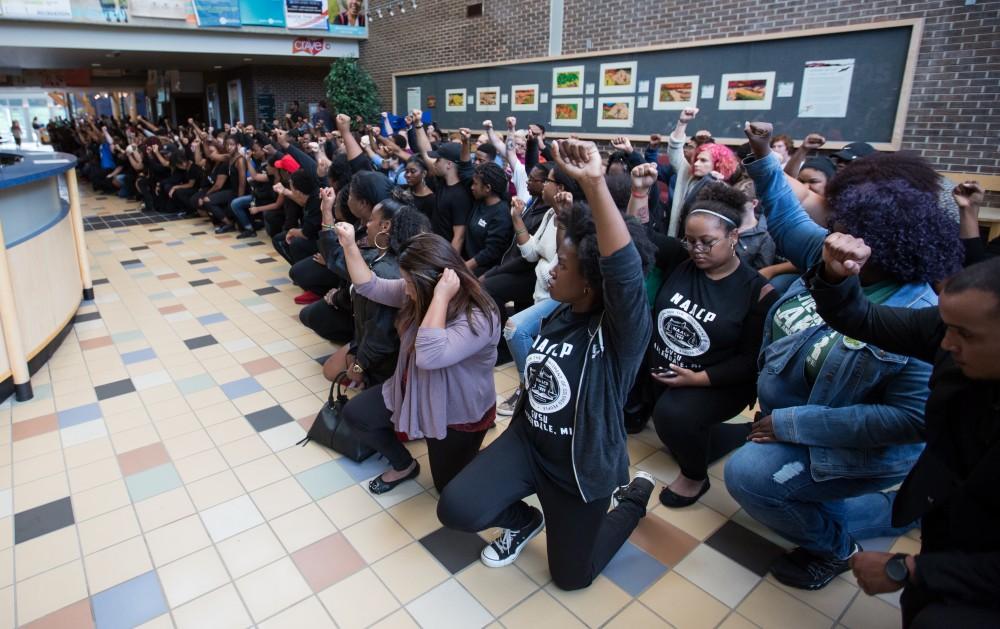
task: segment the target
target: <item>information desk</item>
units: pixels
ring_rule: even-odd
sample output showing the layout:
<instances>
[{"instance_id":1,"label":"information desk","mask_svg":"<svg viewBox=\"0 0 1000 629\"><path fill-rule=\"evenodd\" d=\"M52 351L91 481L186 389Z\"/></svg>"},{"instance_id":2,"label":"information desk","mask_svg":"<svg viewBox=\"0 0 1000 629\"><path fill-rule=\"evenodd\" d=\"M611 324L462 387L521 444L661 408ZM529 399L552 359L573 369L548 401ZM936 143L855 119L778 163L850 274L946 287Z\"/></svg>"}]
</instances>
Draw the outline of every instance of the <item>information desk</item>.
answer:
<instances>
[{"instance_id":1,"label":"information desk","mask_svg":"<svg viewBox=\"0 0 1000 629\"><path fill-rule=\"evenodd\" d=\"M73 319L82 299L93 299L93 293L86 253L75 170L76 158L68 153L0 153L0 251L0 401L14 393L19 401L32 398L30 376L45 363L72 328Z\"/></svg>"}]
</instances>

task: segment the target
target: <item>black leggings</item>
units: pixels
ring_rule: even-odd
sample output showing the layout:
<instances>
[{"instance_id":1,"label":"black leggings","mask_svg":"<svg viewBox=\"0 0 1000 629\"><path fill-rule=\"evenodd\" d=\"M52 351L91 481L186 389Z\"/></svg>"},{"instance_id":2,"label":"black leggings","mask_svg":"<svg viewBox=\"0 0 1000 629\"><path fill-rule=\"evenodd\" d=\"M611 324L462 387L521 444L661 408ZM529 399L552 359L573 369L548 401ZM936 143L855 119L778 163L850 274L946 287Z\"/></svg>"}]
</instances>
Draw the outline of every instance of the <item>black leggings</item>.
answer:
<instances>
[{"instance_id":1,"label":"black leggings","mask_svg":"<svg viewBox=\"0 0 1000 629\"><path fill-rule=\"evenodd\" d=\"M344 417L364 443L388 459L393 468L398 471L404 470L412 464L414 458L396 437L394 425L391 421L392 412L387 409L384 402L381 384L367 389L353 398L344 408ZM462 432L449 428L444 439L427 438L428 457L434 486L439 493L475 458L485 436L486 430L475 432Z\"/></svg>"},{"instance_id":2,"label":"black leggings","mask_svg":"<svg viewBox=\"0 0 1000 629\"><path fill-rule=\"evenodd\" d=\"M300 321L307 327L323 338L335 343L342 344L350 341L354 335L354 329L353 312L341 310L327 304L325 300L321 299L303 308L299 314Z\"/></svg>"},{"instance_id":3,"label":"black leggings","mask_svg":"<svg viewBox=\"0 0 1000 629\"><path fill-rule=\"evenodd\" d=\"M1000 609L974 606L959 600L946 600L931 594L921 587L909 585L904 590L900 599L902 614L902 626L906 629L937 629L941 627L960 627L964 629L981 629L1000 627Z\"/></svg>"},{"instance_id":4,"label":"black leggings","mask_svg":"<svg viewBox=\"0 0 1000 629\"><path fill-rule=\"evenodd\" d=\"M235 193L230 189L224 189L205 196L207 197L203 207L208 211L213 223L217 225L221 225L231 216L230 203L235 197Z\"/></svg>"},{"instance_id":5,"label":"black leggings","mask_svg":"<svg viewBox=\"0 0 1000 629\"><path fill-rule=\"evenodd\" d=\"M487 273L482 282L483 287L496 303L501 316L501 330L505 324L508 317L505 305L508 301L515 301L515 311L519 311L531 306L533 302L533 295L536 279L534 269L532 268L526 271L509 273L505 272Z\"/></svg>"},{"instance_id":6,"label":"black leggings","mask_svg":"<svg viewBox=\"0 0 1000 629\"><path fill-rule=\"evenodd\" d=\"M328 291L341 285L341 278L327 268L309 257L298 261L291 266L289 276L293 283L306 291L310 291L318 295L325 295Z\"/></svg>"},{"instance_id":7,"label":"black leggings","mask_svg":"<svg viewBox=\"0 0 1000 629\"><path fill-rule=\"evenodd\" d=\"M521 499L537 493L546 520L548 565L554 583L563 590L574 590L588 587L627 540L645 513L645 507L627 499L609 513L610 495L585 504L579 495L567 492L549 479L536 463L524 428L518 426L524 418L515 418L510 427L482 452L458 475L441 495L437 510L440 521L450 528L470 532L477 532L493 527L520 529L531 523L532 509Z\"/></svg>"},{"instance_id":8,"label":"black leggings","mask_svg":"<svg viewBox=\"0 0 1000 629\"><path fill-rule=\"evenodd\" d=\"M670 451L677 462L683 475L692 480L703 480L707 478L707 468L711 458L718 458L742 443L738 438L727 443L725 451L721 453L713 445L714 435L713 427L734 417L746 407L754 392L752 384L729 387L686 387L673 389L667 388L658 397L653 412L654 425L659 438ZM747 431L742 427L744 441Z\"/></svg>"}]
</instances>

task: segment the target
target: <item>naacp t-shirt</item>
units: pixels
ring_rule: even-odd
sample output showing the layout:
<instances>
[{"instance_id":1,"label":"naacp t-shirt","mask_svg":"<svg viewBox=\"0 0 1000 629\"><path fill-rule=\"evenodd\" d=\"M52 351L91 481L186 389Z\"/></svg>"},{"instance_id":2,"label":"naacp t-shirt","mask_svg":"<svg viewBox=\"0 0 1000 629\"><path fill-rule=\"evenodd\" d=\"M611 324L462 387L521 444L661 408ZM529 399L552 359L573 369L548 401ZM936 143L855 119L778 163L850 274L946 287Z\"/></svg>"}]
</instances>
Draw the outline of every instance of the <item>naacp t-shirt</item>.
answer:
<instances>
[{"instance_id":1,"label":"naacp t-shirt","mask_svg":"<svg viewBox=\"0 0 1000 629\"><path fill-rule=\"evenodd\" d=\"M527 436L537 463L547 476L563 489L574 494L579 493L572 466L572 442L579 383L590 338L587 327L592 315L573 313L570 307L560 307L559 311L544 326L534 341L525 363L526 401L523 407Z\"/></svg>"},{"instance_id":2,"label":"naacp t-shirt","mask_svg":"<svg viewBox=\"0 0 1000 629\"><path fill-rule=\"evenodd\" d=\"M688 259L680 264L659 289L655 303L650 363L651 367L668 369L671 364L699 372L730 358L739 353L745 320L759 297L764 280L754 269L741 263L732 274L719 280L711 279Z\"/></svg>"}]
</instances>

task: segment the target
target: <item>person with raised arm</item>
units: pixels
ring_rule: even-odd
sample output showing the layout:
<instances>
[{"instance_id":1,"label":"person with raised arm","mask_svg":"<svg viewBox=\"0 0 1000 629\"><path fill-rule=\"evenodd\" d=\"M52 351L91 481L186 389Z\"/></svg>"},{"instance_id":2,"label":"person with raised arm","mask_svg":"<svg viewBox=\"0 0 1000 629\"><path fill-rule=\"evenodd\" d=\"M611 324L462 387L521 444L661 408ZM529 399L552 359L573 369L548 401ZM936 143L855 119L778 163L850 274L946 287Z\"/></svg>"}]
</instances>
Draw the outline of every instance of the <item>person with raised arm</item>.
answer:
<instances>
[{"instance_id":1,"label":"person with raised arm","mask_svg":"<svg viewBox=\"0 0 1000 629\"><path fill-rule=\"evenodd\" d=\"M473 198L470 188L475 170L470 160L470 147L468 134L462 134L463 141L442 143L433 151L422 121L422 110L413 110L412 117L417 151L430 170L437 178L435 189L437 207L432 223L435 233L449 241L458 254L463 251L467 223L473 207Z\"/></svg>"},{"instance_id":2,"label":"person with raised arm","mask_svg":"<svg viewBox=\"0 0 1000 629\"><path fill-rule=\"evenodd\" d=\"M499 527L500 535L481 552L481 560L490 568L513 563L528 542L548 524L547 546L549 570L556 586L569 591L588 587L628 538L646 512L646 505L654 487L651 476L641 472L628 486L628 457L622 410L652 332L644 286L644 272L652 253L643 228L635 222L626 222L607 189L600 153L594 143L569 140L553 144L553 156L560 169L580 183L588 201L572 208L559 250L559 262L551 271L550 294L562 304L543 324L527 359L526 391L507 430L482 452L445 489L438 504L438 518L449 528L473 532ZM522 500L533 493L538 495L541 511ZM618 506L607 512L614 493Z\"/></svg>"}]
</instances>

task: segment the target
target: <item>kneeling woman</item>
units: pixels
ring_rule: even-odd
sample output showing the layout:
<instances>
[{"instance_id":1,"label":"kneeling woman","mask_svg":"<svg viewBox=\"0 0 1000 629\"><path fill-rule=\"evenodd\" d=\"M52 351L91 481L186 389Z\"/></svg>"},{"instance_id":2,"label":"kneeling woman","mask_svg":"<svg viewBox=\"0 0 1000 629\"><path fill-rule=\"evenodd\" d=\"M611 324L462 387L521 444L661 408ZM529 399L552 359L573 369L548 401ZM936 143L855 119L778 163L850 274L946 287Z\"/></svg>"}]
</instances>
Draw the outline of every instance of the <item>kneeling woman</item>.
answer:
<instances>
[{"instance_id":1,"label":"kneeling woman","mask_svg":"<svg viewBox=\"0 0 1000 629\"><path fill-rule=\"evenodd\" d=\"M393 376L381 386L365 390L345 405L344 416L365 443L387 458L393 468L371 481L368 489L378 495L419 474L419 464L396 438L395 431L404 432L413 438L426 437L432 478L439 493L478 452L487 429L495 421L495 387L493 374L500 332L498 312L494 302L447 241L434 234L419 234L405 243L399 256L400 280L381 279L370 270L355 241L354 227L346 223L337 223L336 229L356 294L373 301L401 310L396 323L400 338L399 358Z\"/></svg>"},{"instance_id":2,"label":"kneeling woman","mask_svg":"<svg viewBox=\"0 0 1000 629\"><path fill-rule=\"evenodd\" d=\"M482 551L481 560L489 567L511 564L531 538L548 522L548 563L555 585L568 590L586 588L625 542L643 516L654 485L647 474L616 492L628 479L628 459L622 409L650 337L651 325L644 287L644 263L653 256L643 228L637 223L626 223L607 189L600 154L593 142L566 141L552 149L559 168L579 182L590 205L579 203L572 209L556 262L551 272L550 295L562 304L543 324L526 361L526 390L516 407L509 428L452 481L441 496L437 514L444 525L464 531L478 531L492 527L503 529L499 537ZM542 512L522 500L533 493L540 498ZM607 512L614 492L619 506Z\"/></svg>"}]
</instances>

